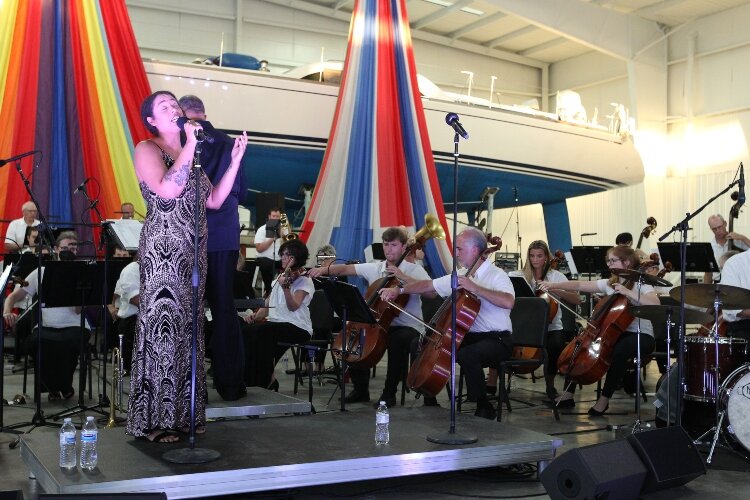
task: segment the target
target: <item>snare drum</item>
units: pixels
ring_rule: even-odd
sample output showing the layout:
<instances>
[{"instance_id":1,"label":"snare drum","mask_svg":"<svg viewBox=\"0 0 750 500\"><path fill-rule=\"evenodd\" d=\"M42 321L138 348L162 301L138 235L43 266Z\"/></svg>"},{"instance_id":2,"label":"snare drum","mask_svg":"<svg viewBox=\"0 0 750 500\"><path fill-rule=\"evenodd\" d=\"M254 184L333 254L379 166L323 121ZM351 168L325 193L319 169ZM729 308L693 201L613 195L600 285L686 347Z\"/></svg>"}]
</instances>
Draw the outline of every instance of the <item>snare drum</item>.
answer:
<instances>
[{"instance_id":1,"label":"snare drum","mask_svg":"<svg viewBox=\"0 0 750 500\"><path fill-rule=\"evenodd\" d=\"M743 446L746 450L750 451L750 421L747 417L750 413L750 363L738 368L728 375L720 390L720 408L726 411L726 415L724 428L731 438Z\"/></svg>"},{"instance_id":2,"label":"snare drum","mask_svg":"<svg viewBox=\"0 0 750 500\"><path fill-rule=\"evenodd\" d=\"M684 399L688 400L706 402L716 402L717 384L715 377L716 368L715 353L715 341L713 337L693 336L685 336L685 388ZM747 362L747 343L746 339L724 338L718 338L718 385L720 386L729 373Z\"/></svg>"}]
</instances>

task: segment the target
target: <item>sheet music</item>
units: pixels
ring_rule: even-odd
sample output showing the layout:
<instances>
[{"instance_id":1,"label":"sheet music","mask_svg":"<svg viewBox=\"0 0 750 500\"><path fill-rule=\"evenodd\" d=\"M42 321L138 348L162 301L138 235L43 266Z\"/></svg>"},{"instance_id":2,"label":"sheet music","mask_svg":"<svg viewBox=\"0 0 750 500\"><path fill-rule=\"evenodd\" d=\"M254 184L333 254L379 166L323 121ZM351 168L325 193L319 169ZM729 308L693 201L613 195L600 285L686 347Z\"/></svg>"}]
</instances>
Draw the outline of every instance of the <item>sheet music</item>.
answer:
<instances>
[{"instance_id":1,"label":"sheet music","mask_svg":"<svg viewBox=\"0 0 750 500\"><path fill-rule=\"evenodd\" d=\"M133 219L107 219L110 223L111 233L119 246L129 251L137 251L139 245L140 233L143 225L140 221Z\"/></svg>"},{"instance_id":2,"label":"sheet music","mask_svg":"<svg viewBox=\"0 0 750 500\"><path fill-rule=\"evenodd\" d=\"M578 276L579 274L574 262L571 251L563 252L568 264L568 265L571 275L573 275Z\"/></svg>"}]
</instances>

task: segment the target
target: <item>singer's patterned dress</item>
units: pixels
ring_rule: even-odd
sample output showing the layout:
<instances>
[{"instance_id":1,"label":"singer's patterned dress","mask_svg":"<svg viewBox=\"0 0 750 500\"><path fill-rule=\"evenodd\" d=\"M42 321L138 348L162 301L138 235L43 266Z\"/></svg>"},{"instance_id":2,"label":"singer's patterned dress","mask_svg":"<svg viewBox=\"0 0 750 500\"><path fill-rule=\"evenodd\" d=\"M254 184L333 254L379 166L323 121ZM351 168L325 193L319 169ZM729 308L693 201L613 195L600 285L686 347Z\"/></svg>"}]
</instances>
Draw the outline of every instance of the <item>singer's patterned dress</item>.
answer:
<instances>
[{"instance_id":1,"label":"singer's patterned dress","mask_svg":"<svg viewBox=\"0 0 750 500\"><path fill-rule=\"evenodd\" d=\"M189 427L190 413L192 310L192 282L191 277L194 255L193 234L196 172L200 172L201 186L199 201L199 306L203 303L206 274L206 226L205 203L210 191L210 183L202 170L191 169L188 185L180 196L174 199L160 198L141 181L140 187L147 206L147 216L141 231L139 247L140 269L140 304L131 371L131 384L128 407L127 433L134 436L145 436L158 429L180 429ZM199 311L197 335L196 406L196 425L205 425L205 403L206 387L203 361L205 352L202 307ZM167 167L171 167L175 160L162 150L162 157Z\"/></svg>"}]
</instances>

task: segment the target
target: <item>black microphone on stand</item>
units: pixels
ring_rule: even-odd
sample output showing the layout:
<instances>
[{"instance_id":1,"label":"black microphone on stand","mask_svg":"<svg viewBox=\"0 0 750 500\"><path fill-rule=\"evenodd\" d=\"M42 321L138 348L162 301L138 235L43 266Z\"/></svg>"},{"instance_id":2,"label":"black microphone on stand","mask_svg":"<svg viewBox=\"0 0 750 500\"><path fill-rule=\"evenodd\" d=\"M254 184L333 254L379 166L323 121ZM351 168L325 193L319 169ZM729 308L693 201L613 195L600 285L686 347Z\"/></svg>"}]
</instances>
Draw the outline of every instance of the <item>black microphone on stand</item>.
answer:
<instances>
[{"instance_id":1,"label":"black microphone on stand","mask_svg":"<svg viewBox=\"0 0 750 500\"><path fill-rule=\"evenodd\" d=\"M448 113L445 119L446 123L452 127L456 133L463 137L464 139L468 139L469 135L460 123L458 115L455 113Z\"/></svg>"},{"instance_id":2,"label":"black microphone on stand","mask_svg":"<svg viewBox=\"0 0 750 500\"><path fill-rule=\"evenodd\" d=\"M74 191L73 194L77 194L80 191L85 191L85 187L86 185L92 178L88 177L90 178L85 179Z\"/></svg>"},{"instance_id":3,"label":"black microphone on stand","mask_svg":"<svg viewBox=\"0 0 750 500\"><path fill-rule=\"evenodd\" d=\"M16 161L25 157L28 156L35 154L39 152L38 150L34 150L6 159L0 159L0 167L4 166L6 164L11 162Z\"/></svg>"},{"instance_id":4,"label":"black microphone on stand","mask_svg":"<svg viewBox=\"0 0 750 500\"><path fill-rule=\"evenodd\" d=\"M744 167L742 163L740 163L740 168L738 196L737 200L740 206L744 205L746 199L745 192L745 184L744 171Z\"/></svg>"},{"instance_id":5,"label":"black microphone on stand","mask_svg":"<svg viewBox=\"0 0 750 500\"><path fill-rule=\"evenodd\" d=\"M593 236L599 234L595 232L590 232L592 233L583 233L582 232L581 237L588 236Z\"/></svg>"},{"instance_id":6,"label":"black microphone on stand","mask_svg":"<svg viewBox=\"0 0 750 500\"><path fill-rule=\"evenodd\" d=\"M195 136L198 141L206 141L213 144L214 140L213 137L207 134L204 130L200 129L195 131ZM178 117L176 122L180 129L184 132L184 125L189 121L186 117L182 116Z\"/></svg>"}]
</instances>

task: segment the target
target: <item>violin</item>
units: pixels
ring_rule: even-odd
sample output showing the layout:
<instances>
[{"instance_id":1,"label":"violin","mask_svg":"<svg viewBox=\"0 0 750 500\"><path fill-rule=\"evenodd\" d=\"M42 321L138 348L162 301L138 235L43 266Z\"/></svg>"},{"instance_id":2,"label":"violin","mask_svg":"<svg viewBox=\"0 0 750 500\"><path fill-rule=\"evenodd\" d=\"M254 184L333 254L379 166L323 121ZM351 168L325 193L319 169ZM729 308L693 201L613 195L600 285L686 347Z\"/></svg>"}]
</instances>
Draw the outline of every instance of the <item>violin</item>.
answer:
<instances>
[{"instance_id":1,"label":"violin","mask_svg":"<svg viewBox=\"0 0 750 500\"><path fill-rule=\"evenodd\" d=\"M407 377L407 385L414 390L433 397L437 395L446 385L451 373L452 313L452 299L448 296L430 321L430 328L421 351L410 368ZM455 333L456 351L460 348L462 340L473 324L480 310L481 302L476 295L460 288L456 294L456 329ZM477 270L491 254L500 249L502 245L501 237L491 237L487 249L479 255L469 268L465 276L473 277Z\"/></svg>"},{"instance_id":2,"label":"violin","mask_svg":"<svg viewBox=\"0 0 750 500\"><path fill-rule=\"evenodd\" d=\"M620 336L634 320L634 316L630 313L629 308L628 298L621 294L613 294L598 302L594 309L586 327L571 340L563 350L558 359L558 367L563 374L583 385L591 384L601 379L607 371L611 362L613 348ZM639 266L639 271L643 271L654 264L649 261ZM630 289L635 284L632 280L624 280L623 285Z\"/></svg>"}]
</instances>

